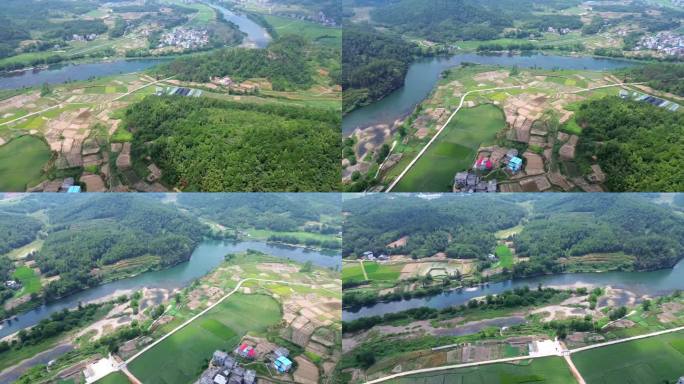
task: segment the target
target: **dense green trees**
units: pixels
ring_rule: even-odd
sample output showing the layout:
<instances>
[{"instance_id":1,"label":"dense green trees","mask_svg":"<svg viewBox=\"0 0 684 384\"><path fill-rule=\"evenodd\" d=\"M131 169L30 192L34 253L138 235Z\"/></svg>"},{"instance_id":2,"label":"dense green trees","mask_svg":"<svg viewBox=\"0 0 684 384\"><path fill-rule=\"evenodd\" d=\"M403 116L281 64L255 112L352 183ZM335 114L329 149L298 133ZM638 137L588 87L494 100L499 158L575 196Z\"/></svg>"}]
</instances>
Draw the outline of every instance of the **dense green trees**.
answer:
<instances>
[{"instance_id":1,"label":"dense green trees","mask_svg":"<svg viewBox=\"0 0 684 384\"><path fill-rule=\"evenodd\" d=\"M371 13L372 20L397 32L439 42L448 42L462 40L489 40L502 37L506 29L517 28L518 37L528 37L532 33L546 31L548 27L577 29L583 27L579 17L559 15L537 15L534 11L541 10L541 3L533 0L452 0L448 1L438 0L399 0L383 2L372 2L376 7ZM556 0L554 1L545 1L543 5L547 9L559 10L579 4L579 0Z\"/></svg>"},{"instance_id":2,"label":"dense green trees","mask_svg":"<svg viewBox=\"0 0 684 384\"><path fill-rule=\"evenodd\" d=\"M342 61L343 110L347 112L357 107L380 99L403 85L408 66L418 52L416 46L403 40L397 36L381 33L367 26L347 25L342 40Z\"/></svg>"},{"instance_id":3,"label":"dense green trees","mask_svg":"<svg viewBox=\"0 0 684 384\"><path fill-rule=\"evenodd\" d=\"M62 278L47 285L45 289L45 297L49 300L98 284L101 277L97 274L92 273L93 269L102 267L125 259L147 255L159 256L161 266L169 266L187 260L196 246L207 232L207 228L191 217L148 197L134 197L122 198L115 195L107 195L67 202L48 211L50 222L49 234L40 251L35 255L35 259L43 274L50 276L58 275Z\"/></svg>"},{"instance_id":4,"label":"dense green trees","mask_svg":"<svg viewBox=\"0 0 684 384\"><path fill-rule=\"evenodd\" d=\"M232 193L230 194L181 194L178 198L179 204L212 219L223 225L241 228L253 227L259 229L269 229L275 231L295 231L303 227L310 221L320 221L322 216L339 216L340 199L339 195L329 194L294 194L286 193L272 194ZM339 227L334 226L334 232L339 231Z\"/></svg>"},{"instance_id":5,"label":"dense green trees","mask_svg":"<svg viewBox=\"0 0 684 384\"><path fill-rule=\"evenodd\" d=\"M560 259L571 260L576 257L594 253L620 253L631 256L625 268L636 270L651 270L671 267L684 257L684 220L666 207L655 204L646 197L635 195L560 194L548 196L529 196L509 197L504 195L448 196L426 200L413 196L400 196L374 195L345 201L343 210L348 213L344 226L343 256L359 256L364 252L408 254L416 258L431 256L438 252L445 252L449 258L478 258L485 264L487 253L494 253L496 242L493 232L523 223L522 232L511 236L517 255L530 260L515 264L510 272L514 278L562 272L566 269ZM348 297L352 302L363 303L375 299L359 294ZM406 245L390 248L388 244L406 236ZM533 214L527 213L519 204L521 199L531 206Z\"/></svg>"},{"instance_id":6,"label":"dense green trees","mask_svg":"<svg viewBox=\"0 0 684 384\"><path fill-rule=\"evenodd\" d=\"M684 161L684 114L677 113L642 102L623 100L614 96L583 103L576 115L576 120L584 129L577 148L581 159L587 163L595 156L607 176L605 184L610 191L618 192L629 191L684 191L684 169L681 165Z\"/></svg>"},{"instance_id":7,"label":"dense green trees","mask_svg":"<svg viewBox=\"0 0 684 384\"><path fill-rule=\"evenodd\" d=\"M175 97L150 97L126 109L125 125L134 132L133 152L138 159L148 156L163 169L163 180L168 184L189 191L326 191L337 190L341 178L339 168L340 141L339 137L340 117L335 111L268 104L264 105L230 102L207 98Z\"/></svg>"},{"instance_id":8,"label":"dense green trees","mask_svg":"<svg viewBox=\"0 0 684 384\"><path fill-rule=\"evenodd\" d=\"M684 256L684 220L674 214L665 207L658 206L639 196L622 195L618 196L604 195L575 195L545 198L535 205L536 214L525 226L522 232L514 237L516 252L521 256L530 256L530 261L514 265L513 276L523 276L562 271L562 266L556 261L560 257L571 257L594 253L621 252L635 257L632 268L636 270L651 270L671 267Z\"/></svg>"},{"instance_id":9,"label":"dense green trees","mask_svg":"<svg viewBox=\"0 0 684 384\"><path fill-rule=\"evenodd\" d=\"M41 229L43 225L39 220L28 216L18 214L0 213L0 255L4 254L13 249L20 247L29 243L36 239L38 233Z\"/></svg>"},{"instance_id":10,"label":"dense green trees","mask_svg":"<svg viewBox=\"0 0 684 384\"><path fill-rule=\"evenodd\" d=\"M366 251L381 253L409 254L416 258L431 256L439 252L446 252L448 257L461 258L485 257L492 251L495 244L494 231L515 226L524 217L524 209L506 200L497 200L482 195L475 197L447 197L430 200L404 196L373 195L344 202L344 210L350 213L344 224L343 256L359 256ZM390 248L386 245L405 236L409 236L405 246Z\"/></svg>"},{"instance_id":11,"label":"dense green trees","mask_svg":"<svg viewBox=\"0 0 684 384\"><path fill-rule=\"evenodd\" d=\"M312 51L317 50L307 40L299 36L287 35L275 40L265 49L228 48L205 54L181 58L161 67L159 71L165 76L175 75L180 80L200 82L207 82L214 76L229 76L236 80L244 80L250 78L268 78L275 90L306 89L313 85L313 66L311 62L314 58Z\"/></svg>"}]
</instances>

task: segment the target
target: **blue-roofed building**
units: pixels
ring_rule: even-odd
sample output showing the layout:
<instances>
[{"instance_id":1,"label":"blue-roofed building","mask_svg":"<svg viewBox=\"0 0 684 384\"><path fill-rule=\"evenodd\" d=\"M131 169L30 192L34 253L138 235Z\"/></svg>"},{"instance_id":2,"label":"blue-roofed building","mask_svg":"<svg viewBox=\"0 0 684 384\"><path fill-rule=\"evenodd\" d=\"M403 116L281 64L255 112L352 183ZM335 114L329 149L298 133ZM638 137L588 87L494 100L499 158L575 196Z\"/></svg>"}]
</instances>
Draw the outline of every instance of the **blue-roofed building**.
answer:
<instances>
[{"instance_id":1,"label":"blue-roofed building","mask_svg":"<svg viewBox=\"0 0 684 384\"><path fill-rule=\"evenodd\" d=\"M521 170L522 166L522 159L516 156L516 157L511 158L508 163L508 169L515 173Z\"/></svg>"},{"instance_id":2,"label":"blue-roofed building","mask_svg":"<svg viewBox=\"0 0 684 384\"><path fill-rule=\"evenodd\" d=\"M67 191L67 193L80 193L81 191L81 187L77 185L73 185L75 186L70 186Z\"/></svg>"},{"instance_id":3,"label":"blue-roofed building","mask_svg":"<svg viewBox=\"0 0 684 384\"><path fill-rule=\"evenodd\" d=\"M285 373L289 371L291 369L292 365L292 361L288 359L288 358L284 356L279 356L273 363L274 367L277 369L279 373Z\"/></svg>"}]
</instances>

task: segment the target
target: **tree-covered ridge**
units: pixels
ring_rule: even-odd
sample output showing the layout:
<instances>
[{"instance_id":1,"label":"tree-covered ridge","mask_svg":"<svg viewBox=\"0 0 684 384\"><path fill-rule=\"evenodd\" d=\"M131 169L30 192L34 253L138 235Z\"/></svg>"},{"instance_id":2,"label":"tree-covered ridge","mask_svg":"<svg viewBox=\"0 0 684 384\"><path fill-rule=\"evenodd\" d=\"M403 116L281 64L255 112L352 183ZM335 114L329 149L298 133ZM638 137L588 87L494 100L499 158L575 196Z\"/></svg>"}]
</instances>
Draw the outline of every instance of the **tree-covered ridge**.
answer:
<instances>
[{"instance_id":1,"label":"tree-covered ridge","mask_svg":"<svg viewBox=\"0 0 684 384\"><path fill-rule=\"evenodd\" d=\"M635 257L633 270L649 270L671 267L684 256L684 219L672 213L669 209L650 202L640 196L622 195L590 195L577 195L553 197L535 204L535 214L525 226L521 233L513 237L518 255L531 257L530 263L522 263L515 266L514 273L523 275L562 270L560 265L556 263L557 258L579 256L594 253L604 253L621 252Z\"/></svg>"},{"instance_id":2,"label":"tree-covered ridge","mask_svg":"<svg viewBox=\"0 0 684 384\"><path fill-rule=\"evenodd\" d=\"M449 257L458 258L471 258L484 257L493 250L496 242L493 232L517 225L526 213L522 207L507 201L484 197L462 196L425 200L414 197L396 197L388 198L382 195L344 201L343 209L346 213L343 231L344 235L343 256L359 256L366 251L400 254L408 254L416 258L428 257L440 252L446 252ZM405 246L391 248L387 245L405 236L409 236Z\"/></svg>"},{"instance_id":3,"label":"tree-covered ridge","mask_svg":"<svg viewBox=\"0 0 684 384\"><path fill-rule=\"evenodd\" d=\"M621 71L620 74L626 82L645 82L651 87L658 90L675 94L684 97L684 64L658 63L655 63L646 65L633 67Z\"/></svg>"},{"instance_id":4,"label":"tree-covered ridge","mask_svg":"<svg viewBox=\"0 0 684 384\"><path fill-rule=\"evenodd\" d=\"M0 212L0 255L7 253L13 249L18 248L31 242L36 239L38 232L42 229L43 225L39 220L25 215Z\"/></svg>"},{"instance_id":5,"label":"tree-covered ridge","mask_svg":"<svg viewBox=\"0 0 684 384\"><path fill-rule=\"evenodd\" d=\"M316 51L324 48L315 46L302 37L293 35L286 35L275 40L265 49L227 48L207 53L189 57L180 58L166 65L162 66L159 70L163 76L175 76L179 80L199 82L208 82L213 76L227 76L240 81L252 78L267 78L272 84L274 90L307 89L313 85L314 67L312 63Z\"/></svg>"},{"instance_id":6,"label":"tree-covered ridge","mask_svg":"<svg viewBox=\"0 0 684 384\"><path fill-rule=\"evenodd\" d=\"M605 184L610 191L617 192L630 191L634 192L645 191L675 192L684 190L684 147L684 114L657 107L644 102L623 100L617 97L609 97L582 104L576 115L576 120L584 129L577 148L581 157L587 164L594 157L598 158L598 162L607 176Z\"/></svg>"},{"instance_id":7,"label":"tree-covered ridge","mask_svg":"<svg viewBox=\"0 0 684 384\"><path fill-rule=\"evenodd\" d=\"M261 193L257 194L251 193L212 194L196 193L185 193L179 195L177 200L178 204L213 220L223 225L233 227L254 227L260 229L264 228L275 231L294 231L304 226L309 222L319 222L323 216L332 217L338 217L342 198L337 194L299 193ZM333 234L340 229L335 226Z\"/></svg>"},{"instance_id":8,"label":"tree-covered ridge","mask_svg":"<svg viewBox=\"0 0 684 384\"><path fill-rule=\"evenodd\" d=\"M50 223L47 237L41 249L35 256L35 260L42 273L47 276L59 275L60 279L52 282L45 289L46 299L54 298L98 284L101 278L94 270L121 260L150 255L159 257L160 267L173 265L188 259L197 245L208 232L208 228L192 217L149 197L137 197L133 196L125 198L115 195L103 195L69 202L47 211Z\"/></svg>"},{"instance_id":9,"label":"tree-covered ridge","mask_svg":"<svg viewBox=\"0 0 684 384\"><path fill-rule=\"evenodd\" d=\"M140 159L149 155L163 171L163 180L168 184L189 191L332 191L338 189L340 180L339 160L340 146L340 116L333 111L268 104L263 105L232 102L206 98L175 97L149 97L127 109L124 124L134 132L133 154Z\"/></svg>"},{"instance_id":10,"label":"tree-covered ridge","mask_svg":"<svg viewBox=\"0 0 684 384\"><path fill-rule=\"evenodd\" d=\"M343 111L349 111L360 106L379 100L402 86L410 63L418 52L416 46L403 40L399 37L378 32L367 26L347 25L345 29L342 41L342 76L343 98Z\"/></svg>"},{"instance_id":11,"label":"tree-covered ridge","mask_svg":"<svg viewBox=\"0 0 684 384\"><path fill-rule=\"evenodd\" d=\"M373 21L391 28L397 32L440 42L463 40L488 40L503 36L505 29L515 27L526 33L544 31L547 27L579 29L583 26L578 16L546 15L538 15L533 12L551 9L563 9L580 4L579 0L563 0L547 1L523 0L517 1L507 0L399 0L386 2L373 10L371 16Z\"/></svg>"},{"instance_id":12,"label":"tree-covered ridge","mask_svg":"<svg viewBox=\"0 0 684 384\"><path fill-rule=\"evenodd\" d=\"M431 256L438 252L444 252L451 258L483 258L489 253L494 253L495 244L494 231L510 228L522 223L522 232L511 236L518 257L529 257L529 260L515 264L511 272L517 277L563 272L565 268L563 261L590 254L620 253L634 257L629 270L651 270L671 267L684 256L684 218L640 195L584 194L559 194L548 196L526 196L527 201L522 202L517 198L478 195L470 196L453 195L427 200L415 197L375 196L352 199L344 202L343 208L345 212L343 256L358 256L365 251L406 254L416 257ZM403 237L408 238L405 246L393 248L386 246Z\"/></svg>"}]
</instances>

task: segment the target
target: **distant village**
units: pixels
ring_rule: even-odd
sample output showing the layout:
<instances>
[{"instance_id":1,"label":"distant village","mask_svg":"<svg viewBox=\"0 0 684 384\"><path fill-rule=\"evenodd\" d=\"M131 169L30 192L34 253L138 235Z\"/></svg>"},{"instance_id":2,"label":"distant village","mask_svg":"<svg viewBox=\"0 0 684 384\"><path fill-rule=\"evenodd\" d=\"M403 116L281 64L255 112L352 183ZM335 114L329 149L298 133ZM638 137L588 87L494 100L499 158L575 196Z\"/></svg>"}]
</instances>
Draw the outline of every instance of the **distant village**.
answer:
<instances>
[{"instance_id":1,"label":"distant village","mask_svg":"<svg viewBox=\"0 0 684 384\"><path fill-rule=\"evenodd\" d=\"M246 366L259 359L266 363L268 370L273 370L279 374L287 374L292 368L293 363L289 358L290 353L288 349L283 347L277 347L269 351L260 350L259 345L253 346L243 341L231 354L217 349L214 353L208 368L201 374L198 384L253 384L257 382L256 371L251 369L247 369Z\"/></svg>"},{"instance_id":2,"label":"distant village","mask_svg":"<svg viewBox=\"0 0 684 384\"><path fill-rule=\"evenodd\" d=\"M684 57L684 36L670 31L665 31L649 36L645 36L639 41L635 50L652 50L664 55L673 56Z\"/></svg>"},{"instance_id":3,"label":"distant village","mask_svg":"<svg viewBox=\"0 0 684 384\"><path fill-rule=\"evenodd\" d=\"M201 48L209 44L209 32L205 29L196 29L192 28L178 27L169 32L163 34L160 38L158 48L170 47L185 50L189 50Z\"/></svg>"}]
</instances>

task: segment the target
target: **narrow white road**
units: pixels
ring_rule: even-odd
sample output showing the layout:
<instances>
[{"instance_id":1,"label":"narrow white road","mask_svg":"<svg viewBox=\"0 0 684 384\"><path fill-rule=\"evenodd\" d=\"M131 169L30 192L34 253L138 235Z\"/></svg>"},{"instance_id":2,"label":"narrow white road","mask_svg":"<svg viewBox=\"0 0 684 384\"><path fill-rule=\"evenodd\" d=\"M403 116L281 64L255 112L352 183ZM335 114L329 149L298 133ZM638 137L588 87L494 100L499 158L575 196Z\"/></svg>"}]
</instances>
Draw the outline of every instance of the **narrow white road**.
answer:
<instances>
[{"instance_id":1,"label":"narrow white road","mask_svg":"<svg viewBox=\"0 0 684 384\"><path fill-rule=\"evenodd\" d=\"M19 120L34 116L34 115L38 115L53 109L60 107L60 108L69 103L60 103L42 110L28 114L0 124L1 127L5 125L10 124ZM117 101L124 97L136 92L146 87L171 79L176 76L172 76L167 78L148 83L137 88L133 90L119 96L111 101ZM74 103L77 104L82 104L80 103Z\"/></svg>"},{"instance_id":2,"label":"narrow white road","mask_svg":"<svg viewBox=\"0 0 684 384\"><path fill-rule=\"evenodd\" d=\"M466 97L473 93L519 88L521 88L524 86L510 86L508 87L501 87L485 89L473 90L466 92L462 97L458 106L455 111L451 114L449 118L444 125L440 127L436 133L432 138L423 148L419 153L409 164L402 172L391 184L387 189L386 192L390 192L427 150L431 145L439 136L446 126L448 126L450 122L459 111L462 107L465 101Z\"/></svg>"},{"instance_id":3,"label":"narrow white road","mask_svg":"<svg viewBox=\"0 0 684 384\"><path fill-rule=\"evenodd\" d=\"M536 357L524 356L500 359L471 363L460 364L420 369L398 373L366 382L366 384L373 384L416 374L436 372L453 369L500 363L510 362L538 358L547 356L538 356ZM596 348L647 338L680 331L684 331L684 326L675 328L651 333L592 345L571 350L564 350L557 356L566 356L566 361L570 358L570 354ZM581 375L577 370L578 382L581 384L585 384ZM576 369L573 362L569 362L571 369Z\"/></svg>"}]
</instances>

